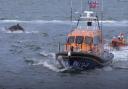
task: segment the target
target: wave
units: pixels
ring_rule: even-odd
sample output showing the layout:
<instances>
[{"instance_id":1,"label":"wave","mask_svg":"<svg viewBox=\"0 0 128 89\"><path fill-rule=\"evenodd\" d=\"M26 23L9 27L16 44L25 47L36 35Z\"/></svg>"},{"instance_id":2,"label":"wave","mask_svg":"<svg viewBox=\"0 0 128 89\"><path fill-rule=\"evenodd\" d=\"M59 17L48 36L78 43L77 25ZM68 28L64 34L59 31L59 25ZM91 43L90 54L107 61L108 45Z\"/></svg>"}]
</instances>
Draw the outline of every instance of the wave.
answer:
<instances>
[{"instance_id":1,"label":"wave","mask_svg":"<svg viewBox=\"0 0 128 89\"><path fill-rule=\"evenodd\" d=\"M110 65L104 67L100 70L107 71L112 71L113 69L113 68L128 69L128 47L125 47L120 50L119 51L115 50L111 51L114 55L113 63ZM57 63L55 59L55 53L41 52L40 54L45 57L47 57L47 60L43 61L39 61L37 64L37 61L35 65L40 65L41 64L45 67L53 71L58 72L62 72L69 71L71 70L67 68L61 69L60 69L58 64ZM51 58L48 58L49 57Z\"/></svg>"},{"instance_id":2,"label":"wave","mask_svg":"<svg viewBox=\"0 0 128 89\"><path fill-rule=\"evenodd\" d=\"M71 23L75 24L78 22L76 21L71 21L73 22L66 20L33 20L29 21L19 20L0 20L0 23L24 23L37 24L42 24L53 23L57 24L55 23L60 24L73 24ZM103 25L108 26L128 26L128 20L117 21L115 20L106 20L102 21L99 21L103 23Z\"/></svg>"},{"instance_id":3,"label":"wave","mask_svg":"<svg viewBox=\"0 0 128 89\"><path fill-rule=\"evenodd\" d=\"M125 69L127 68L128 70L128 46L126 47L122 47L118 50L112 48L107 44L105 44L104 48L108 50L115 55L114 56L114 57L112 65L113 68L124 68L122 69L126 68Z\"/></svg>"},{"instance_id":4,"label":"wave","mask_svg":"<svg viewBox=\"0 0 128 89\"><path fill-rule=\"evenodd\" d=\"M60 69L58 62L55 60L55 53L49 53L45 51L42 52L38 53L41 55L42 55L43 59L29 58L25 58L25 62L29 65L35 66L40 65L42 65L47 68L53 71L58 72L63 72L69 69L66 68Z\"/></svg>"},{"instance_id":5,"label":"wave","mask_svg":"<svg viewBox=\"0 0 128 89\"><path fill-rule=\"evenodd\" d=\"M60 69L58 64L57 63L57 62L54 57L54 53L48 53L44 51L44 52L39 53L45 58L41 59L32 58L28 59L30 58L25 58L25 62L29 65L35 66L39 65L43 65L44 67L56 72L63 72L67 70L66 68Z\"/></svg>"},{"instance_id":6,"label":"wave","mask_svg":"<svg viewBox=\"0 0 128 89\"><path fill-rule=\"evenodd\" d=\"M114 55L113 63L110 65L104 67L100 70L107 71L111 71L114 69L112 68L124 69L128 69L128 47L123 47L121 50L117 51L118 50L113 50L111 51ZM51 53L44 51L43 51L38 54L43 55L41 56L45 58L42 60L37 60L39 61L35 60L32 60L32 63L30 60L30 64L35 65L42 65L47 68L53 71L57 72L61 72L70 71L70 69L68 68L60 69L60 68L56 60L55 59L55 53ZM47 60L44 60L45 59Z\"/></svg>"},{"instance_id":7,"label":"wave","mask_svg":"<svg viewBox=\"0 0 128 89\"><path fill-rule=\"evenodd\" d=\"M49 62L51 61L46 60L48 61L43 62L43 66L53 71L58 72L63 72L69 69L66 68L60 69L59 69L56 64L52 63Z\"/></svg>"},{"instance_id":8,"label":"wave","mask_svg":"<svg viewBox=\"0 0 128 89\"><path fill-rule=\"evenodd\" d=\"M35 65L42 65L47 68L53 71L57 72L61 72L70 71L70 69L68 68L60 69L58 62L55 60L55 53L43 51L39 53L42 57L42 59L37 59L39 60L34 59L30 59L29 61L29 59L25 60L28 64ZM118 50L113 50L111 51L114 55L113 63L112 64L102 68L101 70L106 71L111 71L114 69L112 68L124 69L128 69L128 47L125 47L121 48L121 49L117 51Z\"/></svg>"},{"instance_id":9,"label":"wave","mask_svg":"<svg viewBox=\"0 0 128 89\"><path fill-rule=\"evenodd\" d=\"M43 23L61 23L70 22L70 21L56 20L27 20L29 21L21 20L0 20L0 23L35 23L33 24L38 23L36 24Z\"/></svg>"},{"instance_id":10,"label":"wave","mask_svg":"<svg viewBox=\"0 0 128 89\"><path fill-rule=\"evenodd\" d=\"M13 33L13 34L17 33L15 34L20 33L27 33L25 34L34 33L39 33L39 31L23 31L25 32L21 31L16 31L12 32L3 27L2 29L1 27L1 31L5 33Z\"/></svg>"},{"instance_id":11,"label":"wave","mask_svg":"<svg viewBox=\"0 0 128 89\"><path fill-rule=\"evenodd\" d=\"M21 31L17 31L13 32L9 31L3 31L6 33L11 33L15 34L20 33L27 33L25 34L34 33L40 33L37 31L24 31L26 32Z\"/></svg>"},{"instance_id":12,"label":"wave","mask_svg":"<svg viewBox=\"0 0 128 89\"><path fill-rule=\"evenodd\" d=\"M48 57L55 58L55 53L50 52L52 53L50 53L45 51L41 51L43 52L38 53L44 57Z\"/></svg>"},{"instance_id":13,"label":"wave","mask_svg":"<svg viewBox=\"0 0 128 89\"><path fill-rule=\"evenodd\" d=\"M111 52L115 55L114 60L115 61L128 61L128 47L124 47L119 50L118 51L114 50Z\"/></svg>"},{"instance_id":14,"label":"wave","mask_svg":"<svg viewBox=\"0 0 128 89\"><path fill-rule=\"evenodd\" d=\"M126 68L128 69L128 47L124 47L122 48L118 51L115 50L111 52L114 54L113 65L111 65L115 68L122 68L125 69L123 68L127 69Z\"/></svg>"}]
</instances>

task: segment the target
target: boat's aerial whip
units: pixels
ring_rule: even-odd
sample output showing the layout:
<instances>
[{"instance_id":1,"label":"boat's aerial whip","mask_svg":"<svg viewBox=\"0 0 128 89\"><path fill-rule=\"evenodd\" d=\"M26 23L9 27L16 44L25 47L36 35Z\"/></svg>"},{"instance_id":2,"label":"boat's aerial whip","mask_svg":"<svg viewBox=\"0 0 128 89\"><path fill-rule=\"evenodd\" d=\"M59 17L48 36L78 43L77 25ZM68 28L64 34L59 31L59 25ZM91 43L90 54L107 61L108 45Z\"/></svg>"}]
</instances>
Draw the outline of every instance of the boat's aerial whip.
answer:
<instances>
[{"instance_id":1,"label":"boat's aerial whip","mask_svg":"<svg viewBox=\"0 0 128 89\"><path fill-rule=\"evenodd\" d=\"M72 0L70 1L71 9L71 14L70 19L71 17L71 21L72 23L73 15L72 17L73 12L72 14L73 10L72 12L73 8L72 7Z\"/></svg>"}]
</instances>

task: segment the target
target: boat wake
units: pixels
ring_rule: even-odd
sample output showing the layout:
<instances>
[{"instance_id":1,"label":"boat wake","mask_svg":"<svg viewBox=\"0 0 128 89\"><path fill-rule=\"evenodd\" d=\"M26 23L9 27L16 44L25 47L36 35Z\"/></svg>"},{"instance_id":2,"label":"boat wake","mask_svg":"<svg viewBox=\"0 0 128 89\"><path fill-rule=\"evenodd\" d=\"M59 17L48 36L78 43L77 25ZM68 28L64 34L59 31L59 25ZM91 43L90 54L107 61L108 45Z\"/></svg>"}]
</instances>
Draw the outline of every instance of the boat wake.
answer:
<instances>
[{"instance_id":1,"label":"boat wake","mask_svg":"<svg viewBox=\"0 0 128 89\"><path fill-rule=\"evenodd\" d=\"M37 64L43 64L43 66L53 71L58 72L63 72L67 70L67 68L60 69L58 62L55 60L55 53L50 53L43 51L44 52L40 52L40 55L44 56L42 57L47 57L48 59L44 61L41 61Z\"/></svg>"},{"instance_id":2,"label":"boat wake","mask_svg":"<svg viewBox=\"0 0 128 89\"><path fill-rule=\"evenodd\" d=\"M30 60L26 60L27 63L35 66L38 65L42 65L47 68L53 71L58 72L65 72L70 70L70 68L65 68L61 69L58 64L56 60L55 59L55 53L51 53L44 51L43 51L38 54L42 55L43 59L38 60L34 59ZM112 68L119 69L128 69L128 47L124 47L126 48L122 48L122 49L118 51L114 50L112 52L115 56L114 57L112 65L103 67L102 69L96 69L99 70L107 71L111 71L114 69Z\"/></svg>"},{"instance_id":3,"label":"boat wake","mask_svg":"<svg viewBox=\"0 0 128 89\"><path fill-rule=\"evenodd\" d=\"M63 72L67 70L66 68L60 69L58 65L56 60L55 59L55 54L53 53L48 53L45 51L39 53L42 57L42 59L38 59L38 60L35 58L33 58L29 59L31 58L26 58L25 61L28 65L37 66L38 65L42 65L47 68L53 71L58 72Z\"/></svg>"},{"instance_id":4,"label":"boat wake","mask_svg":"<svg viewBox=\"0 0 128 89\"><path fill-rule=\"evenodd\" d=\"M72 21L74 23L70 23L72 22L67 20L33 20L29 21L17 20L0 20L0 23L24 23L29 24L27 23L32 24L46 24L50 23L61 24L72 24L76 25L77 21ZM106 26L128 26L127 23L128 25L128 20L117 21L115 20L106 20L102 21L103 25ZM101 22L100 20L99 22Z\"/></svg>"},{"instance_id":5,"label":"boat wake","mask_svg":"<svg viewBox=\"0 0 128 89\"><path fill-rule=\"evenodd\" d=\"M119 50L118 51L114 50L112 52L115 56L114 55L113 65L111 65L115 68L121 68L125 69L123 68L128 69L128 47L124 47Z\"/></svg>"},{"instance_id":6,"label":"boat wake","mask_svg":"<svg viewBox=\"0 0 128 89\"><path fill-rule=\"evenodd\" d=\"M43 66L53 71L58 72L63 72L68 70L68 68L64 68L62 69L58 67L56 61L54 59L52 63L51 60L48 60L44 62L43 61Z\"/></svg>"}]
</instances>

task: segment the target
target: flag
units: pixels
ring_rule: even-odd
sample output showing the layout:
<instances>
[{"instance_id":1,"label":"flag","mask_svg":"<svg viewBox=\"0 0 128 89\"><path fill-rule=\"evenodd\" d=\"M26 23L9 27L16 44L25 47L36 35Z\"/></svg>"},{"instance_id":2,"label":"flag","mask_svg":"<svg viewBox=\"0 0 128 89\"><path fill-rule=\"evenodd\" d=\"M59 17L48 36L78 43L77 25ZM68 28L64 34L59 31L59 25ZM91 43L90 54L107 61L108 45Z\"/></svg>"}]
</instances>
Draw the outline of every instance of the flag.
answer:
<instances>
[{"instance_id":1,"label":"flag","mask_svg":"<svg viewBox=\"0 0 128 89\"><path fill-rule=\"evenodd\" d=\"M89 4L89 8L96 8L98 3L95 1L89 1L88 4Z\"/></svg>"}]
</instances>

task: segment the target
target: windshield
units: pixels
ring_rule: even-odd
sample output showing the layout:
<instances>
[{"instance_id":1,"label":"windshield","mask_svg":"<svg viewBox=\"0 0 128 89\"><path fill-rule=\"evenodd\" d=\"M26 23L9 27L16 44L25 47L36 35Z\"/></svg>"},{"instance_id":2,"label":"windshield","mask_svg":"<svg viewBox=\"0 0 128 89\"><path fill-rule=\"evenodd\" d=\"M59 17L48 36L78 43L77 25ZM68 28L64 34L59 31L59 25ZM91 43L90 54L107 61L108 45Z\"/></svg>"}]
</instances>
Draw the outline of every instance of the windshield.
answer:
<instances>
[{"instance_id":1,"label":"windshield","mask_svg":"<svg viewBox=\"0 0 128 89\"><path fill-rule=\"evenodd\" d=\"M95 36L94 39L93 43L95 44L93 45L98 45L100 42L100 37L99 36Z\"/></svg>"},{"instance_id":2,"label":"windshield","mask_svg":"<svg viewBox=\"0 0 128 89\"><path fill-rule=\"evenodd\" d=\"M84 37L82 36L77 36L76 39L76 43L78 44L82 44L83 42Z\"/></svg>"},{"instance_id":3,"label":"windshield","mask_svg":"<svg viewBox=\"0 0 128 89\"><path fill-rule=\"evenodd\" d=\"M75 36L74 38L74 36L70 36L68 39L67 43L74 43Z\"/></svg>"},{"instance_id":4,"label":"windshield","mask_svg":"<svg viewBox=\"0 0 128 89\"><path fill-rule=\"evenodd\" d=\"M84 42L87 44L91 44L93 40L92 37L90 37L86 36Z\"/></svg>"}]
</instances>

